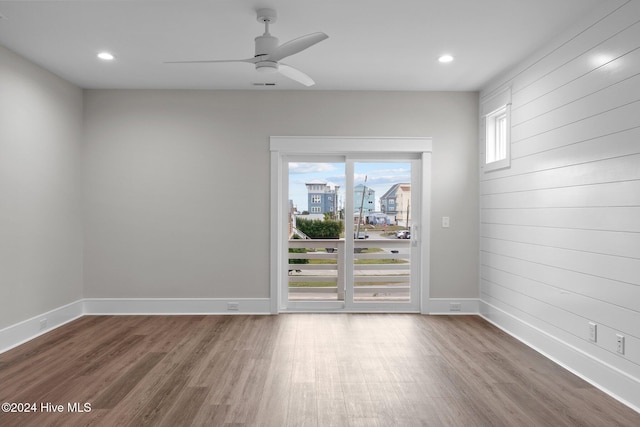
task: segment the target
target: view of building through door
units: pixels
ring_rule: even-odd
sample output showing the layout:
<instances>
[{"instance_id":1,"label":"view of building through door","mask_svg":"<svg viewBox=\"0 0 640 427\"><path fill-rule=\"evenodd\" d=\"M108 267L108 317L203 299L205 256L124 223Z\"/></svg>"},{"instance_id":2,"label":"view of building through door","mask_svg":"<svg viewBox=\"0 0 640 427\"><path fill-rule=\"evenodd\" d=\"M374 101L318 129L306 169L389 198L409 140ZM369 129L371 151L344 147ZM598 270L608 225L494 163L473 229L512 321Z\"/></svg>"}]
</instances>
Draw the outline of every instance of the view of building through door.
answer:
<instances>
[{"instance_id":1,"label":"view of building through door","mask_svg":"<svg viewBox=\"0 0 640 427\"><path fill-rule=\"evenodd\" d=\"M410 243L411 175L411 164L402 162L353 162L353 226L354 250L348 266L353 272L353 302L411 302L411 276L410 272L411 248Z\"/></svg>"},{"instance_id":2,"label":"view of building through door","mask_svg":"<svg viewBox=\"0 0 640 427\"><path fill-rule=\"evenodd\" d=\"M288 181L289 219L287 299L289 307L301 304L309 309L315 303L335 302L334 309L346 308L351 304L373 303L379 304L411 303L418 295L412 290L411 265L412 252L411 237L412 218L415 214L412 199L412 162L408 160L386 161L375 160L357 161L345 158L345 162L288 162Z\"/></svg>"},{"instance_id":3,"label":"view of building through door","mask_svg":"<svg viewBox=\"0 0 640 427\"><path fill-rule=\"evenodd\" d=\"M344 301L344 273L338 275L338 254L344 251L344 206L345 166L344 162L336 163L306 162L288 162L289 178L289 241L288 300L292 302L297 301ZM343 262L339 267L344 268Z\"/></svg>"}]
</instances>

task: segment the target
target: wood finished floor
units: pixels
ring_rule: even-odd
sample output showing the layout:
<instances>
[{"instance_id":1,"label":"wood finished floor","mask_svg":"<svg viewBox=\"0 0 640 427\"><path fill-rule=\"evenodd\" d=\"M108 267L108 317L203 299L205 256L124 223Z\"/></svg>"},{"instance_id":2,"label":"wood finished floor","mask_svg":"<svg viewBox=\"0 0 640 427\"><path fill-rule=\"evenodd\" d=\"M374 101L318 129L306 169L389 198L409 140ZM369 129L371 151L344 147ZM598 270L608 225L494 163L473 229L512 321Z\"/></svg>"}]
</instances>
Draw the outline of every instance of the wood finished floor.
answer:
<instances>
[{"instance_id":1,"label":"wood finished floor","mask_svg":"<svg viewBox=\"0 0 640 427\"><path fill-rule=\"evenodd\" d=\"M0 355L0 402L26 402L64 404L63 413L0 413L0 426L278 426L599 426L640 426L640 415L533 351L476 316L426 316L402 314L289 314L276 316L86 316ZM91 403L91 412L68 413L67 403Z\"/></svg>"}]
</instances>

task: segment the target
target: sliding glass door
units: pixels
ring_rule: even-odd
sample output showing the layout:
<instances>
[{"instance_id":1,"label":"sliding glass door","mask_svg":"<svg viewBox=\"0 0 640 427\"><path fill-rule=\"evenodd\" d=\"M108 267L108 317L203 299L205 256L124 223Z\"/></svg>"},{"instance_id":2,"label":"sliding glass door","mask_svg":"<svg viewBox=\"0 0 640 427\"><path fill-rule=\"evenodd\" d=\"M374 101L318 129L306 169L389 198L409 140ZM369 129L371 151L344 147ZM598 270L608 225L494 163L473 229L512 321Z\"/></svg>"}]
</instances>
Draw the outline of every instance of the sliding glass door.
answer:
<instances>
[{"instance_id":1,"label":"sliding glass door","mask_svg":"<svg viewBox=\"0 0 640 427\"><path fill-rule=\"evenodd\" d=\"M412 188L419 194L419 181L412 179L412 170L418 167L417 162L403 159L396 161L353 161L353 205L352 212L353 244L354 248L347 261L349 290L349 302L354 306L364 306L388 311L417 308L418 286L417 276L412 274L412 261L417 259L417 245L412 246L411 230L413 225L411 216L412 196ZM420 216L419 208L414 207L414 215ZM413 240L417 243L417 235Z\"/></svg>"},{"instance_id":2,"label":"sliding glass door","mask_svg":"<svg viewBox=\"0 0 640 427\"><path fill-rule=\"evenodd\" d=\"M406 154L342 156L327 157L319 155L293 156L285 158L287 198L287 237L283 257L287 259L286 278L282 284L282 306L288 310L331 311L419 311L420 271L420 237L418 231L421 214L421 164L419 156Z\"/></svg>"},{"instance_id":3,"label":"sliding glass door","mask_svg":"<svg viewBox=\"0 0 640 427\"><path fill-rule=\"evenodd\" d=\"M287 279L283 284L283 293L286 297L286 306L290 308L294 307L343 309L345 300L344 225L345 163L343 158L326 158L310 156L295 160L287 159L288 183L288 232L285 258L288 258Z\"/></svg>"},{"instance_id":4,"label":"sliding glass door","mask_svg":"<svg viewBox=\"0 0 640 427\"><path fill-rule=\"evenodd\" d=\"M271 192L270 301L272 313L302 311L395 312L428 312L429 278L429 217L431 154L431 139L425 138L292 137L271 137Z\"/></svg>"}]
</instances>

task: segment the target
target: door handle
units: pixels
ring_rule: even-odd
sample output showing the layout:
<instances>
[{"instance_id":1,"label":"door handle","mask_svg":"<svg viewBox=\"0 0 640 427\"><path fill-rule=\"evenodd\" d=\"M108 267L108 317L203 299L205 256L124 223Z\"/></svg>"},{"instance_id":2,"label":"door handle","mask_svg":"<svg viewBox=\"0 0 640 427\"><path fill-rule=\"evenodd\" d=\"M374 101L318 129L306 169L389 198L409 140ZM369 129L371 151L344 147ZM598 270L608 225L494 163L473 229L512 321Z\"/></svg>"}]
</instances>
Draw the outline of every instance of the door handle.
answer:
<instances>
[{"instance_id":1,"label":"door handle","mask_svg":"<svg viewBox=\"0 0 640 427\"><path fill-rule=\"evenodd\" d=\"M416 247L418 246L419 238L419 227L418 225L414 225L412 226L411 235L411 245L412 247Z\"/></svg>"}]
</instances>

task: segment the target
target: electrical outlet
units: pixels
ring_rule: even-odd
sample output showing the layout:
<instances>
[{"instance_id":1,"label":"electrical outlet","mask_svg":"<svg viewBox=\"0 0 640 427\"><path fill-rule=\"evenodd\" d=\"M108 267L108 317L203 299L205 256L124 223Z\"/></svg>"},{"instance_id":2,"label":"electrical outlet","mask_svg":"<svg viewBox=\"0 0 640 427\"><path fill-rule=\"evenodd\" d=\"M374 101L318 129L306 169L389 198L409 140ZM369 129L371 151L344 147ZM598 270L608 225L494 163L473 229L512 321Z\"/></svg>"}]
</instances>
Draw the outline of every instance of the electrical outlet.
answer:
<instances>
[{"instance_id":1,"label":"electrical outlet","mask_svg":"<svg viewBox=\"0 0 640 427\"><path fill-rule=\"evenodd\" d=\"M39 327L41 331L47 328L47 318L41 318L39 322Z\"/></svg>"},{"instance_id":2,"label":"electrical outlet","mask_svg":"<svg viewBox=\"0 0 640 427\"><path fill-rule=\"evenodd\" d=\"M593 342L597 342L597 324L593 322L589 322L589 340Z\"/></svg>"},{"instance_id":3,"label":"electrical outlet","mask_svg":"<svg viewBox=\"0 0 640 427\"><path fill-rule=\"evenodd\" d=\"M450 226L450 217L442 217L442 227L445 228L449 228Z\"/></svg>"},{"instance_id":4,"label":"electrical outlet","mask_svg":"<svg viewBox=\"0 0 640 427\"><path fill-rule=\"evenodd\" d=\"M232 311L238 311L239 309L239 303L237 302L228 302L227 305L227 310Z\"/></svg>"},{"instance_id":5,"label":"electrical outlet","mask_svg":"<svg viewBox=\"0 0 640 427\"><path fill-rule=\"evenodd\" d=\"M450 303L450 311L453 312L457 312L461 311L461 303Z\"/></svg>"},{"instance_id":6,"label":"electrical outlet","mask_svg":"<svg viewBox=\"0 0 640 427\"><path fill-rule=\"evenodd\" d=\"M624 346L625 338L624 336L620 334L616 334L616 349L617 353L622 354L624 354Z\"/></svg>"}]
</instances>

